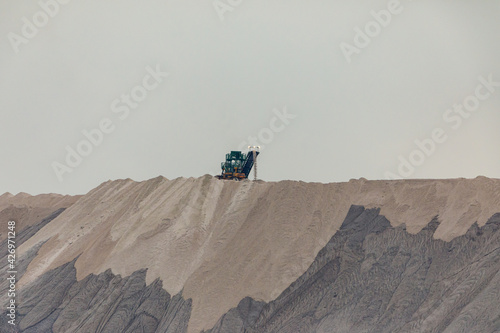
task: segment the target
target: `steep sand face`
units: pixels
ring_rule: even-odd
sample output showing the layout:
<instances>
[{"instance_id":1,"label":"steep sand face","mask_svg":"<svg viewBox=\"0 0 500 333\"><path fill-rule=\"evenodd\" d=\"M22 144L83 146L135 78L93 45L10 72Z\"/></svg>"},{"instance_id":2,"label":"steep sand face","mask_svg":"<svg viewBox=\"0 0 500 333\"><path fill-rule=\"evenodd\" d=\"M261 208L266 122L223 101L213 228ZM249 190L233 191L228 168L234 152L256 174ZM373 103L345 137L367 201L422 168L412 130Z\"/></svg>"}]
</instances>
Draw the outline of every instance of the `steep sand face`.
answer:
<instances>
[{"instance_id":1,"label":"steep sand face","mask_svg":"<svg viewBox=\"0 0 500 333\"><path fill-rule=\"evenodd\" d=\"M9 193L6 193L0 196L0 221L3 226L6 223L10 220L16 221L16 229L18 232L38 222L60 208L66 208L74 204L81 196L65 196L57 194L45 194L34 196L24 193L20 193L15 196ZM7 237L6 228L0 231L0 241Z\"/></svg>"},{"instance_id":2,"label":"steep sand face","mask_svg":"<svg viewBox=\"0 0 500 333\"><path fill-rule=\"evenodd\" d=\"M476 221L481 226L494 214L500 211L500 180L481 177L474 179L377 181L355 180L345 183L326 184L285 181L276 183L219 181L207 175L200 178L167 180L161 177L138 183L130 180L107 182L87 194L20 247L21 254L41 241L47 240L19 283L20 287L29 283L45 272L80 256L76 262L77 276L79 280L91 273L101 273L110 267L115 274L127 276L142 268L148 268L147 284L159 277L169 294L175 294L182 290L185 298L192 298L193 306L189 329L190 333L212 327L221 316L246 296L265 301L274 299L309 267L318 252L336 232L353 204L381 208L381 214L386 216L393 225L405 223L409 232L416 233L437 215L441 223L435 234L436 238L449 240L462 234Z\"/></svg>"}]
</instances>

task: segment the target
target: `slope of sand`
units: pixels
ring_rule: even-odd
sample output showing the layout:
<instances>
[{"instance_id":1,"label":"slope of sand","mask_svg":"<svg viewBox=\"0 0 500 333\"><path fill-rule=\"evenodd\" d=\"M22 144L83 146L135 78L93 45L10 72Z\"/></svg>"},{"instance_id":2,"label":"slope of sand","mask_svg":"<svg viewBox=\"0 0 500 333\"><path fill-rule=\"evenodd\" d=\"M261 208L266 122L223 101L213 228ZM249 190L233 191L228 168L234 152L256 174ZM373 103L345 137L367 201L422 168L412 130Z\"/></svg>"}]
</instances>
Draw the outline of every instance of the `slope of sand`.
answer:
<instances>
[{"instance_id":1,"label":"slope of sand","mask_svg":"<svg viewBox=\"0 0 500 333\"><path fill-rule=\"evenodd\" d=\"M147 284L159 277L169 294L176 294L182 290L184 298L193 298L193 308L189 329L190 333L212 327L220 317L246 296L265 301L274 299L309 267L318 252L336 232L352 204L381 208L381 213L394 225L405 223L409 232L416 233L437 215L441 223L435 234L436 238L448 240L463 234L476 220L481 227L494 214L500 211L500 180L481 177L475 179L378 181L352 180L346 183L323 184L288 181L274 183L219 181L207 175L200 178L167 180L161 177L138 183L128 179L104 183L84 196L20 247L21 254L41 241L50 240L44 244L19 283L21 288L49 270L79 257L76 262L77 276L79 280L91 273L101 273L110 267L115 274L126 276L141 268L147 268Z\"/></svg>"},{"instance_id":2,"label":"slope of sand","mask_svg":"<svg viewBox=\"0 0 500 333\"><path fill-rule=\"evenodd\" d=\"M19 232L32 225L39 222L55 211L60 208L66 208L74 204L81 196L74 196L55 194L45 194L34 196L24 193L13 195L9 193L6 193L0 196L0 221L2 225L11 220L16 221L16 230ZM0 230L0 241L6 238L7 234L5 229Z\"/></svg>"}]
</instances>

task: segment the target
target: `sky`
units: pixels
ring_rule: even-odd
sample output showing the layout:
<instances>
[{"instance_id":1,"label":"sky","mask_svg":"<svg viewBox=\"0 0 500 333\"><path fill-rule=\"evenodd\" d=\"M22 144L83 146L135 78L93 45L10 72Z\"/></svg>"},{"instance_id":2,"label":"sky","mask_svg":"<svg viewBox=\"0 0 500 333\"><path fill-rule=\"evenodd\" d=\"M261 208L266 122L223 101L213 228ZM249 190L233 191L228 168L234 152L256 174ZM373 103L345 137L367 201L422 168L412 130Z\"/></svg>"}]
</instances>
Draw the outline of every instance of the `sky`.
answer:
<instances>
[{"instance_id":1,"label":"sky","mask_svg":"<svg viewBox=\"0 0 500 333\"><path fill-rule=\"evenodd\" d=\"M140 182L160 175L169 179L217 174L227 151L246 149L248 145L259 145L258 178L268 181L291 180L328 183L358 179L449 178L500 177L500 1L431 1L237 0L147 0L141 1L21 0L0 2L0 192L84 194L107 180L130 178Z\"/></svg>"}]
</instances>

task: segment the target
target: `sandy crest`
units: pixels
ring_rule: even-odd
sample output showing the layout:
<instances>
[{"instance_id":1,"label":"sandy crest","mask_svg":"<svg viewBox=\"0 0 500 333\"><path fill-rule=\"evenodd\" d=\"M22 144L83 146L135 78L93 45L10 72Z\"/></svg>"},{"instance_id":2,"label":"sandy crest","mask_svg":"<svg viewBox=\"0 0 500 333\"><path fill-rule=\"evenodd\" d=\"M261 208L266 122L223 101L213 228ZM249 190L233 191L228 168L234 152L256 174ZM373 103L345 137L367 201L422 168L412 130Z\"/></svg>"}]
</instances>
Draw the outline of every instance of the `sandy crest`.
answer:
<instances>
[{"instance_id":1,"label":"sandy crest","mask_svg":"<svg viewBox=\"0 0 500 333\"><path fill-rule=\"evenodd\" d=\"M55 194L45 194L34 196L22 192L14 196L13 194L7 193L0 195L0 221L1 225L5 225L8 221L12 220L16 222L16 231L19 232L32 225L39 222L60 208L67 208L74 204L81 196L74 196ZM0 241L6 238L7 235L5 227L0 234Z\"/></svg>"}]
</instances>

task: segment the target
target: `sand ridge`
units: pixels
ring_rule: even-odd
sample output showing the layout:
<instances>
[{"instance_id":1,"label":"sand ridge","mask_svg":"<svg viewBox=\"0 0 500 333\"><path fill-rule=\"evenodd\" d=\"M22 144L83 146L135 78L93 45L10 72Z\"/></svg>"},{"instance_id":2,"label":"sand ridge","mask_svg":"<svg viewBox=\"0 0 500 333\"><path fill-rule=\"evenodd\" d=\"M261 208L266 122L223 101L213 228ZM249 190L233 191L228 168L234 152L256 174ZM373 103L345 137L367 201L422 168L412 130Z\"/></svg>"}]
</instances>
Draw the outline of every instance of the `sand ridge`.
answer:
<instances>
[{"instance_id":1,"label":"sand ridge","mask_svg":"<svg viewBox=\"0 0 500 333\"><path fill-rule=\"evenodd\" d=\"M22 192L16 195L7 192L1 195L0 196L0 221L2 225L11 220L16 221L16 231L19 232L25 228L39 222L60 208L67 208L74 204L81 196L75 196L55 194L45 194L33 196ZM0 240L4 240L7 234L8 233L4 232L0 234Z\"/></svg>"},{"instance_id":2,"label":"sand ridge","mask_svg":"<svg viewBox=\"0 0 500 333\"><path fill-rule=\"evenodd\" d=\"M393 225L405 224L409 232L416 233L437 215L441 223L435 233L436 238L449 240L465 233L474 222L484 225L489 217L500 211L500 180L481 177L474 179L372 181L363 179L340 183L324 184L292 181L272 182L243 182L221 181L208 175L198 178L181 178L170 180L159 177L141 183L130 180L107 181L84 196L20 247L22 253L41 241L47 240L19 283L20 287L29 283L44 273L76 258L77 278L81 279L92 273L98 274L110 268L116 274L127 276L140 268L147 268L147 284L159 277L163 282L163 286L171 295L183 291L183 297L193 299L193 309L189 327L191 333L212 327L221 316L246 296L265 301L274 299L309 267L318 252L339 228L351 205L362 205L368 208L381 208L381 214L386 216Z\"/></svg>"}]
</instances>

